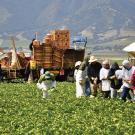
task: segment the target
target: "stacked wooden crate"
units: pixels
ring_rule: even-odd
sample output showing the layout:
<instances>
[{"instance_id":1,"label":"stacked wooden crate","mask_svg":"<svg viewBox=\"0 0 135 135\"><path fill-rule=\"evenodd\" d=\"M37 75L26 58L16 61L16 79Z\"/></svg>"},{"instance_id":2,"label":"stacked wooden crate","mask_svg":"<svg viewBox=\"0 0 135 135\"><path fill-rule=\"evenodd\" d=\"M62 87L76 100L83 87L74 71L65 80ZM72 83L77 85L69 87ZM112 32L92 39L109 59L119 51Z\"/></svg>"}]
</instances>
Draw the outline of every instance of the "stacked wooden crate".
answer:
<instances>
[{"instance_id":1,"label":"stacked wooden crate","mask_svg":"<svg viewBox=\"0 0 135 135\"><path fill-rule=\"evenodd\" d=\"M33 48L34 54L34 58L37 62L38 65L43 67L46 68L51 68L52 66L53 53L53 49L51 44L42 43L41 45L36 45L32 46L35 48Z\"/></svg>"},{"instance_id":2,"label":"stacked wooden crate","mask_svg":"<svg viewBox=\"0 0 135 135\"><path fill-rule=\"evenodd\" d=\"M38 64L45 68L60 68L62 67L64 63L63 62L63 58L64 54L63 56L65 50L70 48L70 35L69 30L52 30L54 31L49 31L51 32L44 37L42 45L40 45L40 42L36 41L34 43L34 56ZM67 55L66 57L68 57Z\"/></svg>"},{"instance_id":3,"label":"stacked wooden crate","mask_svg":"<svg viewBox=\"0 0 135 135\"><path fill-rule=\"evenodd\" d=\"M50 34L48 34L44 37L43 42L43 43L50 44L52 44L52 35Z\"/></svg>"},{"instance_id":4,"label":"stacked wooden crate","mask_svg":"<svg viewBox=\"0 0 135 135\"><path fill-rule=\"evenodd\" d=\"M62 49L66 49L70 48L70 35L69 30L52 30L54 31L50 31L51 36L52 34L51 40L52 38L53 45L55 48Z\"/></svg>"},{"instance_id":5,"label":"stacked wooden crate","mask_svg":"<svg viewBox=\"0 0 135 135\"><path fill-rule=\"evenodd\" d=\"M43 61L43 67L46 68L51 68L52 67L52 63L53 55L52 56L53 52L53 49L51 44L44 43L42 44L43 48L43 59L42 57Z\"/></svg>"},{"instance_id":6,"label":"stacked wooden crate","mask_svg":"<svg viewBox=\"0 0 135 135\"><path fill-rule=\"evenodd\" d=\"M40 45L40 41L38 40L34 40L33 43L34 46L39 46Z\"/></svg>"},{"instance_id":7,"label":"stacked wooden crate","mask_svg":"<svg viewBox=\"0 0 135 135\"><path fill-rule=\"evenodd\" d=\"M62 49L58 49L56 47L54 51L53 49L53 55L52 64L53 68L60 68L64 65L62 65L63 57L63 50Z\"/></svg>"},{"instance_id":8,"label":"stacked wooden crate","mask_svg":"<svg viewBox=\"0 0 135 135\"><path fill-rule=\"evenodd\" d=\"M37 62L38 66L43 66L43 46L41 45L33 45L33 52L34 58Z\"/></svg>"}]
</instances>

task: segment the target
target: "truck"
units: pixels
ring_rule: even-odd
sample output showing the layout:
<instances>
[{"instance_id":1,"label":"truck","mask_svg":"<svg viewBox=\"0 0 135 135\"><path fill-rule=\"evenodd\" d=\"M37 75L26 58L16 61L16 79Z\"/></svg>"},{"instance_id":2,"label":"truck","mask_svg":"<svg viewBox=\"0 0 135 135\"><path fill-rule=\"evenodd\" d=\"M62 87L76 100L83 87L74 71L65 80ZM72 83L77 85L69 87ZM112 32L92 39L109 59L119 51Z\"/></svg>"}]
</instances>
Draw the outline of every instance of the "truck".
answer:
<instances>
[{"instance_id":1,"label":"truck","mask_svg":"<svg viewBox=\"0 0 135 135\"><path fill-rule=\"evenodd\" d=\"M43 43L41 43L37 40L36 39L33 43L33 51L34 59L36 60L37 64L38 65L46 71L49 71L55 74L57 80L73 80L74 68L75 62L79 61L83 61L85 53L85 49L87 42L87 38L77 37L79 38L73 38L72 42L71 40L70 42L70 34L69 30L54 30L47 34L43 40ZM74 46L71 46L70 43L73 43ZM80 45L81 43L81 47L80 49Z\"/></svg>"}]
</instances>

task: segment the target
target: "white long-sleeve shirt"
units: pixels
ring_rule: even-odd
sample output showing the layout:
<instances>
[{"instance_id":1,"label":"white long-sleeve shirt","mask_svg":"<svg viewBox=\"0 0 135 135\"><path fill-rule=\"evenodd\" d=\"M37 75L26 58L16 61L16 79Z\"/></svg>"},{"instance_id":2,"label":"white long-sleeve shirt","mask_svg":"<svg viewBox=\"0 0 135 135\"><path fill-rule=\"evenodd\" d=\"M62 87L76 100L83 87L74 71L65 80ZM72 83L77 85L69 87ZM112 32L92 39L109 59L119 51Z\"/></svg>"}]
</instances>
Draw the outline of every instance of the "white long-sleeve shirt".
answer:
<instances>
[{"instance_id":1,"label":"white long-sleeve shirt","mask_svg":"<svg viewBox=\"0 0 135 135\"><path fill-rule=\"evenodd\" d=\"M132 65L131 69L128 70L123 67L122 70L122 79L125 80L130 80L133 73L135 69L134 65L133 67ZM123 82L123 86L130 88L130 84L124 81Z\"/></svg>"},{"instance_id":2,"label":"white long-sleeve shirt","mask_svg":"<svg viewBox=\"0 0 135 135\"><path fill-rule=\"evenodd\" d=\"M102 82L102 91L110 91L111 84L110 86L111 83L110 80L106 79L106 80L103 79L107 78L109 71L109 69L101 68L100 73L100 79Z\"/></svg>"}]
</instances>

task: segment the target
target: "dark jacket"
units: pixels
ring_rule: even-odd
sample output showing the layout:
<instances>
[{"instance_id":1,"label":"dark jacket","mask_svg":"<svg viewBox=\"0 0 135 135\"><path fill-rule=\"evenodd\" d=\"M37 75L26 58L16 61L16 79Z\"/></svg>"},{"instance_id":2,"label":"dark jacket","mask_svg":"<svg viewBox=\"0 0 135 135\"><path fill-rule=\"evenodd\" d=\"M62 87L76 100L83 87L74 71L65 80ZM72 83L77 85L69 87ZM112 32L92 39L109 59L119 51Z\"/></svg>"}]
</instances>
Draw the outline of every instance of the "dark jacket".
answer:
<instances>
[{"instance_id":1,"label":"dark jacket","mask_svg":"<svg viewBox=\"0 0 135 135\"><path fill-rule=\"evenodd\" d=\"M115 89L120 89L120 88L122 84L122 79L118 79L114 78L115 79L110 79L111 81L111 87ZM113 63L109 71L108 76L109 78L115 75L115 73L117 70L121 70L120 69L117 63Z\"/></svg>"},{"instance_id":2,"label":"dark jacket","mask_svg":"<svg viewBox=\"0 0 135 135\"><path fill-rule=\"evenodd\" d=\"M98 82L100 82L99 77L100 70L102 67L102 66L99 62L95 62L88 65L88 70L87 74L88 72L88 76L90 80L90 82L91 80L92 82L91 77L95 77L93 78L97 77L98 78Z\"/></svg>"}]
</instances>

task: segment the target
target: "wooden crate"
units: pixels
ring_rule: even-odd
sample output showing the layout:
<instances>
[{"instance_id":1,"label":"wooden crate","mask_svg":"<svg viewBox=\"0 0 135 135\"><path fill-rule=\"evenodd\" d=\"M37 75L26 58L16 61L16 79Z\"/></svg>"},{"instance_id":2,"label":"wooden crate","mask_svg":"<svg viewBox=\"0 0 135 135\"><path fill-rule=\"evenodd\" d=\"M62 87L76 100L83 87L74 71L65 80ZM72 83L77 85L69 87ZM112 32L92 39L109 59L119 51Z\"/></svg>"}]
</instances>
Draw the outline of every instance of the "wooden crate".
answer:
<instances>
[{"instance_id":1,"label":"wooden crate","mask_svg":"<svg viewBox=\"0 0 135 135\"><path fill-rule=\"evenodd\" d=\"M50 44L52 40L52 35L48 33L48 35L47 33L43 39L43 43Z\"/></svg>"},{"instance_id":2,"label":"wooden crate","mask_svg":"<svg viewBox=\"0 0 135 135\"><path fill-rule=\"evenodd\" d=\"M43 67L46 68L52 68L52 62L43 62Z\"/></svg>"},{"instance_id":3,"label":"wooden crate","mask_svg":"<svg viewBox=\"0 0 135 135\"><path fill-rule=\"evenodd\" d=\"M46 63L52 63L52 57L45 57L45 59L43 61Z\"/></svg>"},{"instance_id":4,"label":"wooden crate","mask_svg":"<svg viewBox=\"0 0 135 135\"><path fill-rule=\"evenodd\" d=\"M52 67L55 68L61 68L62 66L62 62L54 61L52 63Z\"/></svg>"},{"instance_id":5,"label":"wooden crate","mask_svg":"<svg viewBox=\"0 0 135 135\"><path fill-rule=\"evenodd\" d=\"M43 65L43 61L41 60L36 60L37 64L37 65L42 67Z\"/></svg>"},{"instance_id":6,"label":"wooden crate","mask_svg":"<svg viewBox=\"0 0 135 135\"><path fill-rule=\"evenodd\" d=\"M52 44L43 44L43 53L52 53L52 50L53 52Z\"/></svg>"},{"instance_id":7,"label":"wooden crate","mask_svg":"<svg viewBox=\"0 0 135 135\"><path fill-rule=\"evenodd\" d=\"M51 31L50 33L52 36L52 40L55 41L53 40L58 41L66 41L64 40L68 41L67 40L69 41L70 39L70 35L69 30L53 30L55 31Z\"/></svg>"},{"instance_id":8,"label":"wooden crate","mask_svg":"<svg viewBox=\"0 0 135 135\"><path fill-rule=\"evenodd\" d=\"M40 46L40 41L36 40L33 41L33 46Z\"/></svg>"},{"instance_id":9,"label":"wooden crate","mask_svg":"<svg viewBox=\"0 0 135 135\"><path fill-rule=\"evenodd\" d=\"M37 46L34 46L33 53L34 51L34 58L37 62L37 60L42 60L43 54L43 46L41 45Z\"/></svg>"},{"instance_id":10,"label":"wooden crate","mask_svg":"<svg viewBox=\"0 0 135 135\"><path fill-rule=\"evenodd\" d=\"M53 68L61 68L62 66L63 52L63 50L56 48L54 48L53 55L52 63L54 64L52 64Z\"/></svg>"},{"instance_id":11,"label":"wooden crate","mask_svg":"<svg viewBox=\"0 0 135 135\"><path fill-rule=\"evenodd\" d=\"M70 46L69 42L58 41L54 41L53 45L55 48L62 49L69 49L70 47Z\"/></svg>"}]
</instances>

